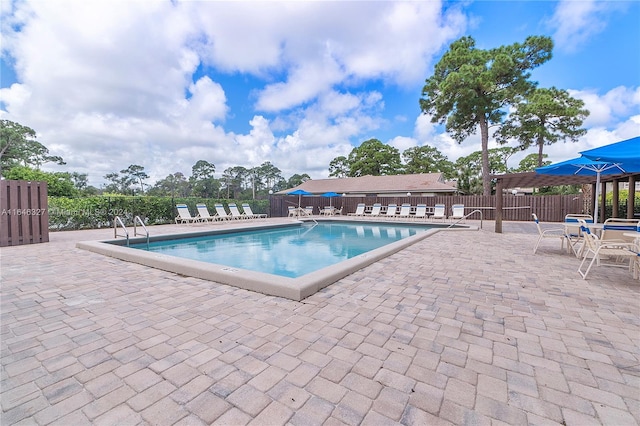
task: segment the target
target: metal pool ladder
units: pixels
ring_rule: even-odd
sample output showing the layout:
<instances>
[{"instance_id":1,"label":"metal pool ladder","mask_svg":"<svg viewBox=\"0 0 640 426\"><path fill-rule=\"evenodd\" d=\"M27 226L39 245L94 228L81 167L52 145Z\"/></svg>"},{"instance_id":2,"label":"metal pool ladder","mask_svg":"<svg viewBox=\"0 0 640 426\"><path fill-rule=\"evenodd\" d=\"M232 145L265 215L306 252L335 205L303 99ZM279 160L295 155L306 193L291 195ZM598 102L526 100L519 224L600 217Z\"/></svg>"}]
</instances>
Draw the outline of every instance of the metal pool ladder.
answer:
<instances>
[{"instance_id":1,"label":"metal pool ladder","mask_svg":"<svg viewBox=\"0 0 640 426\"><path fill-rule=\"evenodd\" d=\"M128 248L129 246L129 233L122 220L118 215L114 219L114 238L121 236L126 238L126 242ZM123 229L124 233L124 235L120 234L118 234L118 224Z\"/></svg>"},{"instance_id":2,"label":"metal pool ladder","mask_svg":"<svg viewBox=\"0 0 640 426\"><path fill-rule=\"evenodd\" d=\"M149 232L146 227L145 225L139 216L135 216L134 219L134 236L138 235L136 226L136 222L139 222L140 226L144 229L146 236L147 251L148 249L149 251Z\"/></svg>"},{"instance_id":3,"label":"metal pool ladder","mask_svg":"<svg viewBox=\"0 0 640 426\"><path fill-rule=\"evenodd\" d=\"M455 222L449 225L448 228L450 228L464 220L471 215L475 213L480 213L480 227L482 230L482 226L483 218L482 211L478 209L474 210Z\"/></svg>"},{"instance_id":4,"label":"metal pool ladder","mask_svg":"<svg viewBox=\"0 0 640 426\"><path fill-rule=\"evenodd\" d=\"M126 244L129 248L129 232L123 222L119 215L114 218L114 238L120 236L126 238ZM149 233L145 225L139 216L135 216L133 221L134 231L134 237L138 235L138 233L136 224L138 223L145 231L146 237L147 251L149 248ZM118 225L124 232L124 234L118 234Z\"/></svg>"}]
</instances>

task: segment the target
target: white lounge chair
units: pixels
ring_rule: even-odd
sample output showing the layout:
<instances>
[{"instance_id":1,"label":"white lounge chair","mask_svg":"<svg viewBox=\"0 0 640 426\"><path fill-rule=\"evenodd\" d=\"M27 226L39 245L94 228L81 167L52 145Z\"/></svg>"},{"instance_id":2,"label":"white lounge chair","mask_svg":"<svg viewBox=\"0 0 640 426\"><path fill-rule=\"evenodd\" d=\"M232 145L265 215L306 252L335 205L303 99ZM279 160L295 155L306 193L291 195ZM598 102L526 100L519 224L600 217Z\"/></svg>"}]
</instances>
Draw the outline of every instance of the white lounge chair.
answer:
<instances>
[{"instance_id":1,"label":"white lounge chair","mask_svg":"<svg viewBox=\"0 0 640 426\"><path fill-rule=\"evenodd\" d=\"M464 220L465 215L464 212L464 205L462 204L455 204L453 205L452 206L452 213L449 217L450 222L451 221L460 220Z\"/></svg>"},{"instance_id":2,"label":"white lounge chair","mask_svg":"<svg viewBox=\"0 0 640 426\"><path fill-rule=\"evenodd\" d=\"M196 223L202 220L198 217L193 217L190 212L186 204L176 204L178 215L175 219L175 224L182 223Z\"/></svg>"},{"instance_id":3,"label":"white lounge chair","mask_svg":"<svg viewBox=\"0 0 640 426\"><path fill-rule=\"evenodd\" d=\"M217 215L220 219L221 220L233 220L234 218L230 215L229 215L224 207L222 203L215 203L215 208Z\"/></svg>"},{"instance_id":4,"label":"white lounge chair","mask_svg":"<svg viewBox=\"0 0 640 426\"><path fill-rule=\"evenodd\" d=\"M397 215L396 217L401 218L407 218L407 219L411 217L410 213L411 211L411 204L407 203L403 203L401 206L400 211Z\"/></svg>"},{"instance_id":5,"label":"white lounge chair","mask_svg":"<svg viewBox=\"0 0 640 426\"><path fill-rule=\"evenodd\" d=\"M217 215L210 215L209 211L206 205L204 204L196 204L196 206L198 213L197 217L203 222L213 222L218 220L218 219Z\"/></svg>"},{"instance_id":6,"label":"white lounge chair","mask_svg":"<svg viewBox=\"0 0 640 426\"><path fill-rule=\"evenodd\" d=\"M563 249L565 237L564 234L564 228L556 228L543 230L540 225L539 220L536 214L532 212L532 216L535 222L538 232L539 236L537 241L534 247L533 252L535 254L539 245L543 239L548 238L559 238L561 243L561 250Z\"/></svg>"},{"instance_id":7,"label":"white lounge chair","mask_svg":"<svg viewBox=\"0 0 640 426\"><path fill-rule=\"evenodd\" d=\"M255 218L266 218L268 214L259 214L253 213L251 208L249 204L247 203L243 203L242 205L243 211L248 217Z\"/></svg>"},{"instance_id":8,"label":"white lounge chair","mask_svg":"<svg viewBox=\"0 0 640 426\"><path fill-rule=\"evenodd\" d=\"M604 223L601 238L604 242L605 241L633 242L633 238L625 236L624 233L634 232L638 229L639 219L608 218Z\"/></svg>"},{"instance_id":9,"label":"white lounge chair","mask_svg":"<svg viewBox=\"0 0 640 426\"><path fill-rule=\"evenodd\" d=\"M353 213L350 213L347 215L352 216L363 216L365 211L365 204L363 203L358 203L356 209L357 210Z\"/></svg>"},{"instance_id":10,"label":"white lounge chair","mask_svg":"<svg viewBox=\"0 0 640 426\"><path fill-rule=\"evenodd\" d=\"M445 205L443 204L436 204L434 207L434 212L432 218L432 220L440 219L444 222L446 218Z\"/></svg>"},{"instance_id":11,"label":"white lounge chair","mask_svg":"<svg viewBox=\"0 0 640 426\"><path fill-rule=\"evenodd\" d=\"M228 207L230 212L233 219L239 220L250 219L247 215L240 212L236 204L234 203L228 203Z\"/></svg>"},{"instance_id":12,"label":"white lounge chair","mask_svg":"<svg viewBox=\"0 0 640 426\"><path fill-rule=\"evenodd\" d=\"M376 217L381 215L381 207L382 209L381 203L374 203L372 207L372 209L369 216Z\"/></svg>"},{"instance_id":13,"label":"white lounge chair","mask_svg":"<svg viewBox=\"0 0 640 426\"><path fill-rule=\"evenodd\" d=\"M426 219L427 217L427 208L426 204L417 204L415 214L413 218L417 220L420 219Z\"/></svg>"},{"instance_id":14,"label":"white lounge chair","mask_svg":"<svg viewBox=\"0 0 640 426\"><path fill-rule=\"evenodd\" d=\"M294 206L288 206L288 217L296 217L298 214L297 208Z\"/></svg>"},{"instance_id":15,"label":"white lounge chair","mask_svg":"<svg viewBox=\"0 0 640 426\"><path fill-rule=\"evenodd\" d=\"M313 214L313 206L306 206L304 209L304 213L308 216L312 216Z\"/></svg>"},{"instance_id":16,"label":"white lounge chair","mask_svg":"<svg viewBox=\"0 0 640 426\"><path fill-rule=\"evenodd\" d=\"M397 204L390 204L387 206L387 210L385 216L387 218L392 218L396 217Z\"/></svg>"}]
</instances>

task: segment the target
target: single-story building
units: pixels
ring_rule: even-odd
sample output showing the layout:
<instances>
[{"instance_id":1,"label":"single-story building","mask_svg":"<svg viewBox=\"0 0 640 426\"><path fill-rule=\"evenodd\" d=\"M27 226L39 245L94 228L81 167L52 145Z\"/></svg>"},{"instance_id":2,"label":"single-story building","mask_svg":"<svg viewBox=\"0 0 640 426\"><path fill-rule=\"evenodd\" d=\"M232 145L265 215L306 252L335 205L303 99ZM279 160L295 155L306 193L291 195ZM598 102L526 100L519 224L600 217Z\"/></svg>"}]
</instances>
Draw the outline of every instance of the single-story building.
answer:
<instances>
[{"instance_id":1,"label":"single-story building","mask_svg":"<svg viewBox=\"0 0 640 426\"><path fill-rule=\"evenodd\" d=\"M381 176L373 176L369 175L358 177L322 179L315 179L309 180L293 188L277 192L278 195L285 195L298 189L306 191L314 195L319 195L330 192L356 197L371 196L385 197L394 196L405 196L409 193L414 196L458 195L457 188L445 182L442 173L424 173L422 174L412 174Z\"/></svg>"}]
</instances>

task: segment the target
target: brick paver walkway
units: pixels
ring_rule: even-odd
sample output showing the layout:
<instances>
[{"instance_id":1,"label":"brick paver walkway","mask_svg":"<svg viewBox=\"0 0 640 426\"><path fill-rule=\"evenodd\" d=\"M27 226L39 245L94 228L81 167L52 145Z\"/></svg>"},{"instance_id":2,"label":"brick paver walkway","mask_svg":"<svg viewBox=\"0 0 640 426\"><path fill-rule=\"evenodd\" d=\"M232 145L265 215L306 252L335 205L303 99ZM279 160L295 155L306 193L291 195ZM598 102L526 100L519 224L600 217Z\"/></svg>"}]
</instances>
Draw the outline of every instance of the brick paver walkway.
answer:
<instances>
[{"instance_id":1,"label":"brick paver walkway","mask_svg":"<svg viewBox=\"0 0 640 426\"><path fill-rule=\"evenodd\" d=\"M496 424L637 425L640 420L640 284L626 269L598 267L585 282L577 273L578 259L560 252L556 241L545 241L535 256L531 252L537 235L517 232L493 233L493 224L485 222L485 231L440 233L343 279L303 301L296 302L156 270L76 249L75 241L111 237L110 229L52 234L49 244L3 248L0 254L2 289L1 312L1 425L198 425L202 424L255 425L396 425L492 425ZM166 232L189 228L168 226Z\"/></svg>"}]
</instances>

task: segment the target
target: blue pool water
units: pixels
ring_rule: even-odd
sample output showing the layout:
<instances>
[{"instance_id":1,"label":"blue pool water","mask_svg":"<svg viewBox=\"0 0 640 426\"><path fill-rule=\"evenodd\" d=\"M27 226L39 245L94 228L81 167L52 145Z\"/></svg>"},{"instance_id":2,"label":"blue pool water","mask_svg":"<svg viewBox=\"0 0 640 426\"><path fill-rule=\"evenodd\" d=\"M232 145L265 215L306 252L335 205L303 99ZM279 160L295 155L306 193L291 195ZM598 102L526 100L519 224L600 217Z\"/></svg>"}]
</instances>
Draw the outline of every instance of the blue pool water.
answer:
<instances>
[{"instance_id":1,"label":"blue pool water","mask_svg":"<svg viewBox=\"0 0 640 426\"><path fill-rule=\"evenodd\" d=\"M240 231L216 235L152 242L149 246L149 251L168 255L288 277L295 278L359 255L407 237L432 229L432 226L421 225L346 223L309 223L287 227ZM147 250L147 244L130 245L133 248Z\"/></svg>"}]
</instances>

